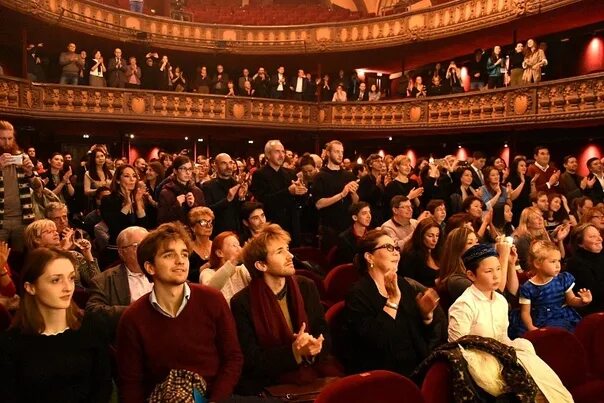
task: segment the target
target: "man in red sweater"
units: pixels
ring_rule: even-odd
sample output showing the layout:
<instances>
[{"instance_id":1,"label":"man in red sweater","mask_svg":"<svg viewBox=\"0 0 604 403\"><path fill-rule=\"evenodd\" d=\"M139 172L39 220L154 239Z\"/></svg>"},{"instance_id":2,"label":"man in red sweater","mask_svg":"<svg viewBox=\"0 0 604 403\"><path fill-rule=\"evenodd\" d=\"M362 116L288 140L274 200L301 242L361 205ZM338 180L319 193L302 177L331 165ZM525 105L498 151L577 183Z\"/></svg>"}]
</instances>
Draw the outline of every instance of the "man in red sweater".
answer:
<instances>
[{"instance_id":1,"label":"man in red sweater","mask_svg":"<svg viewBox=\"0 0 604 403\"><path fill-rule=\"evenodd\" d=\"M233 317L221 292L204 286L186 283L189 267L188 236L180 224L170 223L162 225L148 235L138 246L137 258L141 268L154 284L153 290L129 306L122 315L118 328L117 341L117 358L120 382L121 401L125 403L144 403L157 385L165 380L171 369L185 369L201 375L208 384L207 398L211 402L221 401L229 398L240 376L243 361Z\"/></svg>"},{"instance_id":2,"label":"man in red sweater","mask_svg":"<svg viewBox=\"0 0 604 403\"><path fill-rule=\"evenodd\" d=\"M548 193L556 192L560 194L559 185L560 171L550 164L550 156L549 149L543 146L536 146L534 152L534 156L535 162L528 167L527 175L534 179L537 191L544 191Z\"/></svg>"}]
</instances>

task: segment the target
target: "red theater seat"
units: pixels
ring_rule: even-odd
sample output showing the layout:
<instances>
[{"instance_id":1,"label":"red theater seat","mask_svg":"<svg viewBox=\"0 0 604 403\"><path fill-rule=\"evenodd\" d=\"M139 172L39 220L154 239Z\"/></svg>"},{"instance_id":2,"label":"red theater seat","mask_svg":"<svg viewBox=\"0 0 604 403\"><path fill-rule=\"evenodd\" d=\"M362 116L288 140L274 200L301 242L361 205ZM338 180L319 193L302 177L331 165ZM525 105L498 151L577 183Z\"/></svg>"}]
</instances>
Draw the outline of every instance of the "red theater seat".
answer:
<instances>
[{"instance_id":1,"label":"red theater seat","mask_svg":"<svg viewBox=\"0 0 604 403\"><path fill-rule=\"evenodd\" d=\"M327 274L324 281L326 302L330 306L345 299L346 295L354 283L360 278L357 270L352 263L337 266Z\"/></svg>"},{"instance_id":2,"label":"red theater seat","mask_svg":"<svg viewBox=\"0 0 604 403\"><path fill-rule=\"evenodd\" d=\"M419 389L412 381L405 377L388 371L380 370L376 370L343 378L327 386L320 394L315 401L315 403L362 403L372 402L379 403L393 402L420 403L424 401Z\"/></svg>"},{"instance_id":3,"label":"red theater seat","mask_svg":"<svg viewBox=\"0 0 604 403\"><path fill-rule=\"evenodd\" d=\"M10 325L12 320L12 316L11 315L6 309L3 305L0 305L0 331L4 331L8 329Z\"/></svg>"},{"instance_id":4,"label":"red theater seat","mask_svg":"<svg viewBox=\"0 0 604 403\"><path fill-rule=\"evenodd\" d=\"M452 393L448 366L443 362L436 362L430 367L425 376L421 388L422 395L426 403L447 403L452 402Z\"/></svg>"},{"instance_id":5,"label":"red theater seat","mask_svg":"<svg viewBox=\"0 0 604 403\"><path fill-rule=\"evenodd\" d=\"M289 251L300 260L304 261L308 261L320 267L325 272L328 268L328 262L326 257L324 253L320 249L313 247L296 247L298 248L293 248Z\"/></svg>"},{"instance_id":6,"label":"red theater seat","mask_svg":"<svg viewBox=\"0 0 604 403\"><path fill-rule=\"evenodd\" d=\"M532 342L538 355L557 373L563 383L571 393L576 403L588 403L601 402L604 397L604 381L598 379L589 373L586 352L576 336L565 330L557 328L545 328L525 333L524 337Z\"/></svg>"},{"instance_id":7,"label":"red theater seat","mask_svg":"<svg viewBox=\"0 0 604 403\"><path fill-rule=\"evenodd\" d=\"M316 273L309 270L303 269L296 269L296 275L305 277L313 281L315 284L318 290L321 299L325 298L325 290L322 277Z\"/></svg>"},{"instance_id":8,"label":"red theater seat","mask_svg":"<svg viewBox=\"0 0 604 403\"><path fill-rule=\"evenodd\" d=\"M604 313L594 313L583 318L576 328L575 334L583 346L587 354L590 372L599 378L604 380Z\"/></svg>"}]
</instances>

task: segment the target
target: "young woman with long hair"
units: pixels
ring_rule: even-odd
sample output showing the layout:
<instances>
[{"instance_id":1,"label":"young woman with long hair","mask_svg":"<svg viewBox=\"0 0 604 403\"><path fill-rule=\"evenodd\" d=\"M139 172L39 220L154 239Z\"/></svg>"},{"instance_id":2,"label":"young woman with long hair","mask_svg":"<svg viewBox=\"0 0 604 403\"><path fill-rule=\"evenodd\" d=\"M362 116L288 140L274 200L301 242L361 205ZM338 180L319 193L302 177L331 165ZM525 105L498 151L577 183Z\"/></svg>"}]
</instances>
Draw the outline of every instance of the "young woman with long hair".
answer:
<instances>
[{"instance_id":1,"label":"young woman with long hair","mask_svg":"<svg viewBox=\"0 0 604 403\"><path fill-rule=\"evenodd\" d=\"M426 287L433 287L439 271L442 246L444 239L441 228L438 222L431 217L421 220L418 224L409 241L405 243L403 250L401 251L400 268L401 274L411 278L419 282Z\"/></svg>"},{"instance_id":2,"label":"young woman with long hair","mask_svg":"<svg viewBox=\"0 0 604 403\"><path fill-rule=\"evenodd\" d=\"M97 188L102 187L108 187L110 184L113 177L113 173L107 165L107 154L106 149L99 147L91 149L87 165L87 170L84 176L84 191L87 196L93 197Z\"/></svg>"}]
</instances>

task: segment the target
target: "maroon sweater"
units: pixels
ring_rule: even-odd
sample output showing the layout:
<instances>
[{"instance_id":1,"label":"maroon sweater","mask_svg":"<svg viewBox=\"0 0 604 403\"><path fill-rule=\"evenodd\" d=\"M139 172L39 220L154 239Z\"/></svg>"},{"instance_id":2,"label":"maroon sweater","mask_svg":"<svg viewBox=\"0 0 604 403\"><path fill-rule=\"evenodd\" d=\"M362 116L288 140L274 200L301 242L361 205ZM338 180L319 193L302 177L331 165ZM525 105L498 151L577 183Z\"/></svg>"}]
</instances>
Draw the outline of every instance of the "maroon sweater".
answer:
<instances>
[{"instance_id":1,"label":"maroon sweater","mask_svg":"<svg viewBox=\"0 0 604 403\"><path fill-rule=\"evenodd\" d=\"M148 294L142 297L127 308L120 319L117 335L117 358L120 380L121 401L125 403L144 403L157 384L163 382L171 369L186 369L199 374L208 382L209 401L218 401L229 397L239 379L243 363L243 359L238 340L234 319L224 298L219 291L204 286L190 284L191 292L190 298L184 310L175 318L166 317L152 307Z\"/></svg>"},{"instance_id":2,"label":"maroon sweater","mask_svg":"<svg viewBox=\"0 0 604 403\"><path fill-rule=\"evenodd\" d=\"M557 170L552 164L549 164L547 169L545 172L534 164L530 164L527 169L527 175L534 179L537 174L539 175L535 181L536 189L538 191L544 191L548 193L559 193L559 183L554 184L551 188L548 188L546 183L548 182L551 177Z\"/></svg>"}]
</instances>

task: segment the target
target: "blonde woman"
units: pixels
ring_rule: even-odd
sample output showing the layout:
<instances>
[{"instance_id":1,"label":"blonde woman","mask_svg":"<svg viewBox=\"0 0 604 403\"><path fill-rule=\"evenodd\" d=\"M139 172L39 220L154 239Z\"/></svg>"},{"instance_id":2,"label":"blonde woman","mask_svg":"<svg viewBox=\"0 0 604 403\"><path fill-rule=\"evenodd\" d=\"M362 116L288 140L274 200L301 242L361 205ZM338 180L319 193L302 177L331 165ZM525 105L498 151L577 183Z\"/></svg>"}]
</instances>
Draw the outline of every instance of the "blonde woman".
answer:
<instances>
[{"instance_id":1,"label":"blonde woman","mask_svg":"<svg viewBox=\"0 0 604 403\"><path fill-rule=\"evenodd\" d=\"M410 159L405 155L398 155L392 163L392 172L393 180L388 183L385 189L385 204L389 205L391 199L397 195L404 195L410 200L415 207L419 206L420 202L419 198L423 193L424 189L419 186L418 182L410 177L413 170Z\"/></svg>"},{"instance_id":2,"label":"blonde woman","mask_svg":"<svg viewBox=\"0 0 604 403\"><path fill-rule=\"evenodd\" d=\"M544 51L538 48L537 44L534 39L528 39L526 48L524 60L522 65L524 69L523 80L526 84L531 82L538 83L541 79L541 68L548 64Z\"/></svg>"},{"instance_id":3,"label":"blonde woman","mask_svg":"<svg viewBox=\"0 0 604 403\"><path fill-rule=\"evenodd\" d=\"M204 207L195 207L188 212L188 218L189 228L192 234L191 251L189 258L189 266L190 266L188 278L190 282L199 282L201 267L206 265L209 262L212 248L212 241L210 238L213 231L215 216L211 209Z\"/></svg>"}]
</instances>

